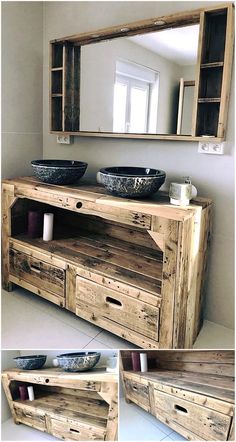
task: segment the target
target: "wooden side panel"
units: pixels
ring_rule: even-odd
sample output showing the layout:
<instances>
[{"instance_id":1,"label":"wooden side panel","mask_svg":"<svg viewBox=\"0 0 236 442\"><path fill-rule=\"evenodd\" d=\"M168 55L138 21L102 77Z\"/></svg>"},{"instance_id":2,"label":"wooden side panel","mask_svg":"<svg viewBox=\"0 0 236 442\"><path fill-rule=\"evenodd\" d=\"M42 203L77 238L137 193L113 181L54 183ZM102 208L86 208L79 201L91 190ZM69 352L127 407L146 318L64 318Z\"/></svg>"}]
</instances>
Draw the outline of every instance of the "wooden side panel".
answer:
<instances>
[{"instance_id":1,"label":"wooden side panel","mask_svg":"<svg viewBox=\"0 0 236 442\"><path fill-rule=\"evenodd\" d=\"M163 281L162 286L162 307L160 313L160 332L159 336L160 348L170 348L174 345L173 340L174 305L175 305L176 275L178 248L179 222L178 222L159 217L153 217L152 226L152 231L162 235L164 243L163 268L162 277Z\"/></svg>"},{"instance_id":2,"label":"wooden side panel","mask_svg":"<svg viewBox=\"0 0 236 442\"><path fill-rule=\"evenodd\" d=\"M3 288L8 291L12 290L12 285L9 280L9 269L10 265L9 260L9 238L11 235L11 208L16 200L14 193L14 185L4 183L2 187L2 280Z\"/></svg>"},{"instance_id":3,"label":"wooden side panel","mask_svg":"<svg viewBox=\"0 0 236 442\"><path fill-rule=\"evenodd\" d=\"M108 393L110 397L109 400L109 410L108 414L106 431L105 440L110 441L117 440L118 422L118 385L116 384L109 389L109 393Z\"/></svg>"},{"instance_id":4,"label":"wooden side panel","mask_svg":"<svg viewBox=\"0 0 236 442\"><path fill-rule=\"evenodd\" d=\"M221 90L221 100L219 114L218 129L217 136L225 138L226 132L228 112L230 92L230 87L232 71L232 67L234 50L234 26L235 22L234 13L234 5L230 4L227 8L227 16L226 33L225 46L224 63L223 76Z\"/></svg>"}]
</instances>

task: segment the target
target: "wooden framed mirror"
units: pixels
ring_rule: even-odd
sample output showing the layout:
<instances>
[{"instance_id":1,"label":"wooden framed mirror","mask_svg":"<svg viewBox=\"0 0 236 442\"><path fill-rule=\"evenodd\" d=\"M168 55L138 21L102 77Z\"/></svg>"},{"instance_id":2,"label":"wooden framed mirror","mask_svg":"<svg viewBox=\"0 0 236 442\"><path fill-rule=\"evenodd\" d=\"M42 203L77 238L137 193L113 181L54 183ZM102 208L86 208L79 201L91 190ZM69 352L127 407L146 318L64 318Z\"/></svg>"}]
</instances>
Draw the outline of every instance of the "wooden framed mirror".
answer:
<instances>
[{"instance_id":1,"label":"wooden framed mirror","mask_svg":"<svg viewBox=\"0 0 236 442\"><path fill-rule=\"evenodd\" d=\"M233 54L234 21L232 4L224 4L151 19L62 38L50 42L50 133L86 136L128 138L199 141L204 137L204 141L220 141L225 140L228 102L229 98L231 70ZM187 84L191 85L191 101L188 101L188 122L184 121L184 95L180 94L187 89ZM182 88L178 86L180 77L183 81Z\"/></svg>"}]
</instances>

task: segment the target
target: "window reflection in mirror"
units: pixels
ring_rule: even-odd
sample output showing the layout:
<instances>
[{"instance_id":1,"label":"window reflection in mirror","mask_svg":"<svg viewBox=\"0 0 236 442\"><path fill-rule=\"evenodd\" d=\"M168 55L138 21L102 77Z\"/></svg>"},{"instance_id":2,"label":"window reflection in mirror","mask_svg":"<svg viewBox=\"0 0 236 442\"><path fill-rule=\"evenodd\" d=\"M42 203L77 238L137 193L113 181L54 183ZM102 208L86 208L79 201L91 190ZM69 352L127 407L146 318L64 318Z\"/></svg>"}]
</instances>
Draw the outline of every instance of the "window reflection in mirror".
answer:
<instances>
[{"instance_id":1,"label":"window reflection in mirror","mask_svg":"<svg viewBox=\"0 0 236 442\"><path fill-rule=\"evenodd\" d=\"M126 61L116 61L116 72L114 88L113 121L113 132L139 133L156 133L157 127L158 84L159 78L159 73L140 65Z\"/></svg>"},{"instance_id":2,"label":"window reflection in mirror","mask_svg":"<svg viewBox=\"0 0 236 442\"><path fill-rule=\"evenodd\" d=\"M182 27L131 37L125 37L83 46L81 52L81 92L80 101L81 105L80 124L80 131L164 134L178 134L178 114L180 94L180 79L189 82L195 82L195 68L197 56L199 25L194 25ZM192 108L194 87L190 87L182 98L182 122L179 134L191 134Z\"/></svg>"}]
</instances>

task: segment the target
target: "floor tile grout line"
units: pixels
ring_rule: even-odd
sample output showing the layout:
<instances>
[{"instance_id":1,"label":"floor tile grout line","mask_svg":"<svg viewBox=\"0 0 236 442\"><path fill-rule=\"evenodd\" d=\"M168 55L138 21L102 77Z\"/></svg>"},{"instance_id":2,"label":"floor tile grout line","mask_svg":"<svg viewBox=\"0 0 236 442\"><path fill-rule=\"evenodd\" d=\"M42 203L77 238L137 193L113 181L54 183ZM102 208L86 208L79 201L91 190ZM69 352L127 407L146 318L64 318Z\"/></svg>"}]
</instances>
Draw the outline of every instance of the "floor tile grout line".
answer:
<instances>
[{"instance_id":1,"label":"floor tile grout line","mask_svg":"<svg viewBox=\"0 0 236 442\"><path fill-rule=\"evenodd\" d=\"M72 325L69 325L67 322L57 318L56 315L53 314L46 311L47 310L43 308L45 307L39 306L39 307L37 306L43 313L49 316L54 318L55 319L59 322L60 322L69 327L74 329L75 330L84 334L90 338L91 338L91 336L86 333L82 331L77 329L77 328ZM23 303L24 302L27 304L33 305L35 308L35 304L33 300L27 300L23 299ZM94 337L93 336L92 339L94 338L98 335L94 335L96 336ZM18 297L13 294L13 296ZM101 331L97 333L101 333ZM81 318L80 318L78 319L83 319ZM97 327L96 324L95 327Z\"/></svg>"}]
</instances>

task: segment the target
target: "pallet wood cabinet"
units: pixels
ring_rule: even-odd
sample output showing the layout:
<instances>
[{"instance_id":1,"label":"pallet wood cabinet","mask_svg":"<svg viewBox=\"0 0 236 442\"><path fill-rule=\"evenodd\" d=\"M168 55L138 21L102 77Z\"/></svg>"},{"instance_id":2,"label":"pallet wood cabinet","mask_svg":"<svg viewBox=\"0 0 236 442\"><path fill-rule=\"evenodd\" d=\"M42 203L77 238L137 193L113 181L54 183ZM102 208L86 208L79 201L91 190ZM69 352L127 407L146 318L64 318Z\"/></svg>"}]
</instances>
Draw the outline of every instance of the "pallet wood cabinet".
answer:
<instances>
[{"instance_id":1,"label":"pallet wood cabinet","mask_svg":"<svg viewBox=\"0 0 236 442\"><path fill-rule=\"evenodd\" d=\"M118 414L117 407L117 376L113 374L103 372L100 370L93 370L85 373L66 373L59 369L50 369L46 368L39 370L28 370L12 369L4 371L2 375L2 381L4 389L15 423L19 424L21 423L42 431L49 433L60 439L74 441L97 440L107 440L111 441L116 440L117 434L117 418ZM26 400L22 401L19 397L19 385L33 385L35 398L33 401Z\"/></svg>"},{"instance_id":2,"label":"pallet wood cabinet","mask_svg":"<svg viewBox=\"0 0 236 442\"><path fill-rule=\"evenodd\" d=\"M212 143L212 137L219 142L224 140L226 135L227 115L230 91L230 85L233 55L234 33L234 5L231 3L219 4L192 10L121 25L95 31L68 36L50 41L50 85L49 89L50 111L50 129L51 133L59 134L63 133L72 135L106 137L154 139L192 141L202 141L201 136L205 136L204 140ZM187 26L199 23L199 31L198 54L196 68L196 76L192 120L192 135L162 134L115 133L106 131L102 132L80 130L80 78L81 46L123 37L161 31L165 29Z\"/></svg>"},{"instance_id":3,"label":"pallet wood cabinet","mask_svg":"<svg viewBox=\"0 0 236 442\"><path fill-rule=\"evenodd\" d=\"M190 440L221 441L234 440L234 370L234 352L230 350L211 351L213 350L200 351L148 350L148 372L143 373L132 371L131 351L121 351L121 370L125 397L127 402L135 403L185 437Z\"/></svg>"},{"instance_id":4,"label":"pallet wood cabinet","mask_svg":"<svg viewBox=\"0 0 236 442\"><path fill-rule=\"evenodd\" d=\"M197 198L186 208L169 205L167 195L158 192L156 199L142 200L129 200L109 196L102 187L81 185L77 187L67 187L45 184L31 177L3 181L3 286L10 291L13 282L93 323L118 335L142 348L191 348L200 330L202 319L202 311L208 247L210 235L212 203L209 199ZM30 239L27 235L27 212L33 209L54 213L54 240L46 243L40 238Z\"/></svg>"}]
</instances>

